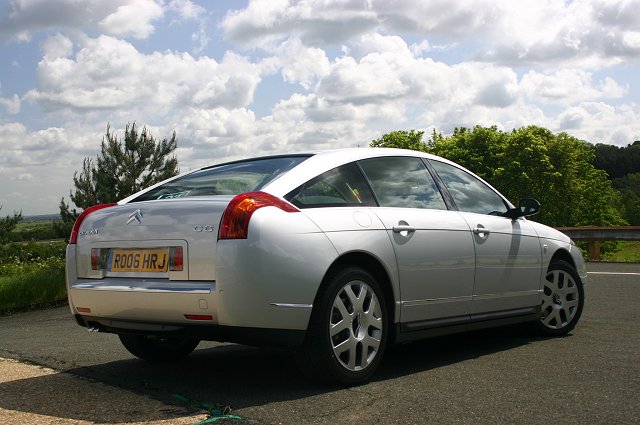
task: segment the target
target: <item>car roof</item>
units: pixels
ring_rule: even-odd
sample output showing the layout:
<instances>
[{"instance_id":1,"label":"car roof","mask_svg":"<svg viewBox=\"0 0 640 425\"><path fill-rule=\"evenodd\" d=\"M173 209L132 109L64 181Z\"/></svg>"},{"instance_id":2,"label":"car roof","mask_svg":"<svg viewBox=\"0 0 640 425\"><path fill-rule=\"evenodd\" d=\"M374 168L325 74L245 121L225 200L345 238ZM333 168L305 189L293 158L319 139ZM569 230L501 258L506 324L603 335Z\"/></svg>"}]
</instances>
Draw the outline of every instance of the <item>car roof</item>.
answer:
<instances>
[{"instance_id":1,"label":"car roof","mask_svg":"<svg viewBox=\"0 0 640 425\"><path fill-rule=\"evenodd\" d=\"M341 165L360 160L377 157L389 157L396 156L418 157L431 159L435 159L458 166L456 164L443 158L423 152L405 149L389 148L370 148L352 148L318 151L297 166L267 185L261 190L280 196L284 195L302 183L316 176Z\"/></svg>"},{"instance_id":2,"label":"car roof","mask_svg":"<svg viewBox=\"0 0 640 425\"><path fill-rule=\"evenodd\" d=\"M264 159L301 156L309 156L304 161L266 185L261 190L277 196L283 196L301 184L325 172L342 165L352 162L370 158L402 156L423 158L441 161L462 169L468 172L489 186L493 188L488 182L456 163L438 156L419 151L394 148L379 148L363 147L301 152L247 158L233 161L215 164L192 170L151 186L120 201L120 204L128 202L143 193L167 182L198 171L228 164Z\"/></svg>"}]
</instances>

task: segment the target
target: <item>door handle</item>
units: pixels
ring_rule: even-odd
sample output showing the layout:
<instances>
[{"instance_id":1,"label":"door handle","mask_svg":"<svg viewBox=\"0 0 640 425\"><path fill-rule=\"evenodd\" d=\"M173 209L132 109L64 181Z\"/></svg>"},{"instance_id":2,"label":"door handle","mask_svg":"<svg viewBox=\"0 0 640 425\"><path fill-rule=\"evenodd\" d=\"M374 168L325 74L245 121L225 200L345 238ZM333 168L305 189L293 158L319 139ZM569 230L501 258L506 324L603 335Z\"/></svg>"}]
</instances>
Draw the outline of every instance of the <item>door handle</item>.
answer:
<instances>
[{"instance_id":1,"label":"door handle","mask_svg":"<svg viewBox=\"0 0 640 425\"><path fill-rule=\"evenodd\" d=\"M415 227L408 225L394 225L392 229L394 233L409 232L415 232Z\"/></svg>"},{"instance_id":2,"label":"door handle","mask_svg":"<svg viewBox=\"0 0 640 425\"><path fill-rule=\"evenodd\" d=\"M491 233L491 231L483 227L476 227L472 229L473 233L480 236L481 237L485 237L485 235L487 235Z\"/></svg>"}]
</instances>

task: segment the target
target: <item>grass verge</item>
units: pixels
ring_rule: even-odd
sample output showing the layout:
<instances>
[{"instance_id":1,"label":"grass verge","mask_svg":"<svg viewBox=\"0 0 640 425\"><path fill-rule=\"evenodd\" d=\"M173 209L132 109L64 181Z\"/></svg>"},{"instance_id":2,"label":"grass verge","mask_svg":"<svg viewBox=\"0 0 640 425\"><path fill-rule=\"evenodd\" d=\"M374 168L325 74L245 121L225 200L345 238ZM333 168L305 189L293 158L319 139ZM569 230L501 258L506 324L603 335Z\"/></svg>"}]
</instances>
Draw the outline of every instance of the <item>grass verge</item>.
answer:
<instances>
[{"instance_id":1,"label":"grass verge","mask_svg":"<svg viewBox=\"0 0 640 425\"><path fill-rule=\"evenodd\" d=\"M48 267L46 268L39 268L22 274L10 276L0 276L0 314L6 314L15 311L21 311L65 300L67 296L64 275L64 269Z\"/></svg>"},{"instance_id":2,"label":"grass verge","mask_svg":"<svg viewBox=\"0 0 640 425\"><path fill-rule=\"evenodd\" d=\"M618 241L618 249L614 252L608 252L602 255L602 260L606 262L640 262L640 241Z\"/></svg>"},{"instance_id":3,"label":"grass verge","mask_svg":"<svg viewBox=\"0 0 640 425\"><path fill-rule=\"evenodd\" d=\"M31 242L29 243L13 243L0 246L0 315L9 314L15 311L22 311L58 303L66 299L64 252L65 246L64 242L38 243Z\"/></svg>"}]
</instances>

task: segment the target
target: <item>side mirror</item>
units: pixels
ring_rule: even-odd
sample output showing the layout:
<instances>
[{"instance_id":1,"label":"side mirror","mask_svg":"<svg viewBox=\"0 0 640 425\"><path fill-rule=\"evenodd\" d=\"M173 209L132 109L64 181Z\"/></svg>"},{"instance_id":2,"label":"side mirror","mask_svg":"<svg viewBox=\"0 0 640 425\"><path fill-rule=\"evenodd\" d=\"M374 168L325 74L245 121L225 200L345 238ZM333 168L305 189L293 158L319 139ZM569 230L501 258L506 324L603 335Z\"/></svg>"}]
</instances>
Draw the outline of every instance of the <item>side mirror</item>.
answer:
<instances>
[{"instance_id":1,"label":"side mirror","mask_svg":"<svg viewBox=\"0 0 640 425\"><path fill-rule=\"evenodd\" d=\"M504 213L504 216L510 218L514 220L520 217L529 216L536 214L540 211L540 202L534 199L529 198L525 199L521 199L519 202L519 207L511 209Z\"/></svg>"}]
</instances>

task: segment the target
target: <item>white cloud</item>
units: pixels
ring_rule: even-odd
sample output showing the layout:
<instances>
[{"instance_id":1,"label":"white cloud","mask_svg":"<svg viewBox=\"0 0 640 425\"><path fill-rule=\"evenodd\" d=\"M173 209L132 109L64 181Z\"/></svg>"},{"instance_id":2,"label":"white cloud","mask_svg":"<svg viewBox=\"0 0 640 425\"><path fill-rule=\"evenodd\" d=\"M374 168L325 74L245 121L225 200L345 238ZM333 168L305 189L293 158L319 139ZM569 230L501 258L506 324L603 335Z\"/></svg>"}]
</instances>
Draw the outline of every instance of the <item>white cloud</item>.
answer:
<instances>
[{"instance_id":1,"label":"white cloud","mask_svg":"<svg viewBox=\"0 0 640 425\"><path fill-rule=\"evenodd\" d=\"M123 108L141 108L151 117L160 116L172 108L193 104L205 108L225 107L234 108L245 106L252 102L255 89L260 80L260 67L253 64L243 57L233 53L226 54L220 63L207 57L195 58L187 53L157 52L147 55L140 52L129 42L104 35L94 39L85 39L74 58L50 58L46 55L38 64L38 87L28 92L25 99L39 103L51 110L69 109L77 112L92 110Z\"/></svg>"},{"instance_id":2,"label":"white cloud","mask_svg":"<svg viewBox=\"0 0 640 425\"><path fill-rule=\"evenodd\" d=\"M30 173L20 173L11 177L11 180L20 182L21 181L28 181L33 180L36 178Z\"/></svg>"},{"instance_id":3,"label":"white cloud","mask_svg":"<svg viewBox=\"0 0 640 425\"><path fill-rule=\"evenodd\" d=\"M0 38L29 42L37 32L54 30L73 33L80 31L94 31L97 27L106 34L143 39L149 37L154 31L158 20L164 17L166 13L174 15L179 19L190 20L198 20L204 13L204 9L188 0L174 0L167 2L160 0L43 0L10 0L6 16L0 16Z\"/></svg>"},{"instance_id":4,"label":"white cloud","mask_svg":"<svg viewBox=\"0 0 640 425\"><path fill-rule=\"evenodd\" d=\"M619 98L625 95L628 89L622 86L612 79L608 77L594 84L592 74L586 71L575 69L564 69L549 73L543 73L535 71L529 71L523 77L521 83L521 89L526 96L535 101L550 104L568 105L578 102L608 98Z\"/></svg>"},{"instance_id":5,"label":"white cloud","mask_svg":"<svg viewBox=\"0 0 640 425\"><path fill-rule=\"evenodd\" d=\"M505 18L492 32L495 41L486 52L479 52L479 57L485 60L516 64L544 64L555 63L592 68L601 68L628 61L640 57L640 49L622 40L632 40L640 22L639 5L637 1L616 0L612 1L602 0L578 0L571 2L556 0L530 0L519 2L508 2L501 3Z\"/></svg>"},{"instance_id":6,"label":"white cloud","mask_svg":"<svg viewBox=\"0 0 640 425\"><path fill-rule=\"evenodd\" d=\"M196 20L202 17L207 12L204 8L196 4L189 0L171 0L168 4L168 9L176 13L183 19Z\"/></svg>"},{"instance_id":7,"label":"white cloud","mask_svg":"<svg viewBox=\"0 0 640 425\"><path fill-rule=\"evenodd\" d=\"M508 0L496 1L444 0L417 2L411 0L381 1L334 0L316 1L251 1L246 9L228 13L221 25L228 39L245 46L266 46L294 35L307 45L346 44L361 35L373 32L412 33L429 37L447 37L456 42L473 40L477 47L476 56L479 60L509 64L529 64L562 63L599 68L628 61L640 57L640 45L638 33L640 22L640 4L635 0L578 0L571 2L560 0L526 0L515 2ZM414 52L424 52L427 46L424 41L414 46Z\"/></svg>"},{"instance_id":8,"label":"white cloud","mask_svg":"<svg viewBox=\"0 0 640 425\"><path fill-rule=\"evenodd\" d=\"M15 94L10 98L0 97L0 106L4 107L8 114L15 115L19 113L21 108L21 102L19 97Z\"/></svg>"},{"instance_id":9,"label":"white cloud","mask_svg":"<svg viewBox=\"0 0 640 425\"><path fill-rule=\"evenodd\" d=\"M12 115L19 114L21 107L21 102L19 97L15 93L11 98L6 98L1 96L2 92L1 90L2 86L0 83L0 105L5 109L8 114Z\"/></svg>"},{"instance_id":10,"label":"white cloud","mask_svg":"<svg viewBox=\"0 0 640 425\"><path fill-rule=\"evenodd\" d=\"M118 6L114 12L108 15L98 22L98 26L107 33L118 35L124 35L131 34L137 38L146 38L154 32L154 27L151 22L160 18L163 14L163 9L159 4L152 0L136 0L136 1Z\"/></svg>"},{"instance_id":11,"label":"white cloud","mask_svg":"<svg viewBox=\"0 0 640 425\"><path fill-rule=\"evenodd\" d=\"M117 7L119 1L109 2L102 2L98 0L79 1L75 0L61 0L57 1L41 0L12 0L7 8L8 15L0 17L0 34L5 40L14 39L25 42L31 40L33 33L45 30L68 28L81 28L86 24L92 21L94 14L104 14L106 4Z\"/></svg>"},{"instance_id":12,"label":"white cloud","mask_svg":"<svg viewBox=\"0 0 640 425\"><path fill-rule=\"evenodd\" d=\"M623 35L623 43L625 47L631 50L636 50L640 49L640 31L629 31Z\"/></svg>"},{"instance_id":13,"label":"white cloud","mask_svg":"<svg viewBox=\"0 0 640 425\"><path fill-rule=\"evenodd\" d=\"M47 59L54 60L60 58L67 58L73 54L73 42L68 38L61 34L57 34L46 39L44 43L42 48L44 55Z\"/></svg>"},{"instance_id":14,"label":"white cloud","mask_svg":"<svg viewBox=\"0 0 640 425\"><path fill-rule=\"evenodd\" d=\"M576 106L571 106L561 113L550 127L557 131L565 131L572 135L592 143L611 143L624 146L635 140L640 140L640 113L636 105L628 105L614 106L601 102L583 102Z\"/></svg>"},{"instance_id":15,"label":"white cloud","mask_svg":"<svg viewBox=\"0 0 640 425\"><path fill-rule=\"evenodd\" d=\"M281 44L275 51L284 81L291 83L299 83L303 88L308 89L312 87L318 80L328 74L330 67L329 61L324 50L318 48L306 47L297 39L292 39Z\"/></svg>"},{"instance_id":16,"label":"white cloud","mask_svg":"<svg viewBox=\"0 0 640 425\"><path fill-rule=\"evenodd\" d=\"M38 165L54 164L59 160L59 156L72 152L68 142L69 136L63 128L49 128L44 130L34 131L28 130L23 124L14 122L0 125L0 132L3 136L0 140L0 147L2 152L0 155L0 169L9 169L18 167Z\"/></svg>"},{"instance_id":17,"label":"white cloud","mask_svg":"<svg viewBox=\"0 0 640 425\"><path fill-rule=\"evenodd\" d=\"M287 39L291 33L300 38L305 44L315 46L327 44L340 44L351 37L374 28L379 24L379 18L368 1L350 0L341 0L317 2L310 1L269 0L271 1L250 1L246 9L229 12L221 24L227 38L235 42L249 46L254 45L264 46L279 39Z\"/></svg>"}]
</instances>

